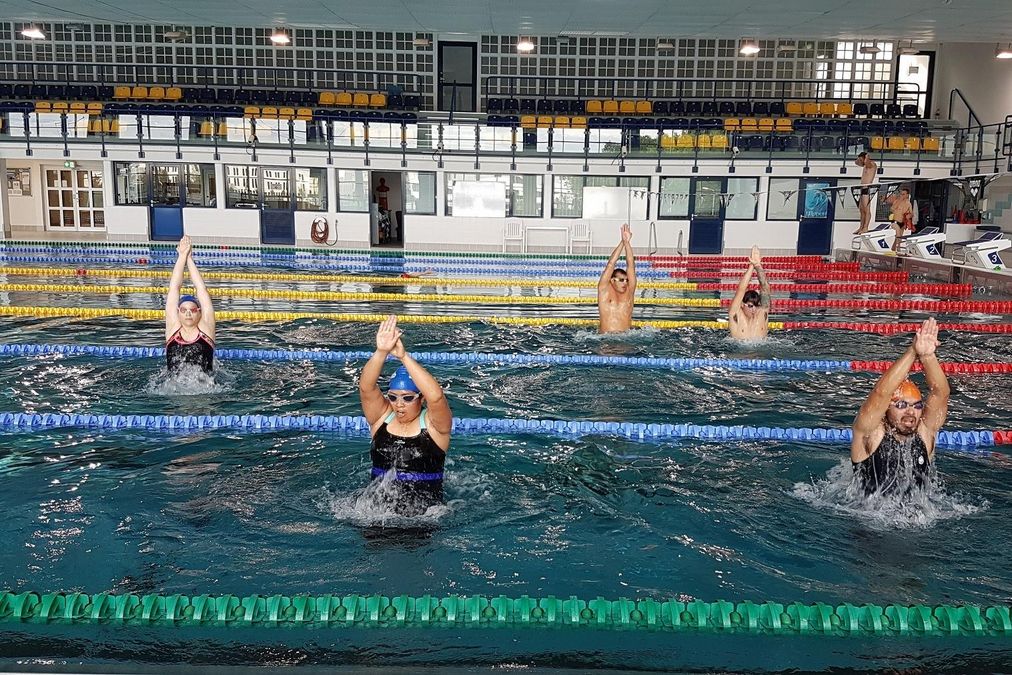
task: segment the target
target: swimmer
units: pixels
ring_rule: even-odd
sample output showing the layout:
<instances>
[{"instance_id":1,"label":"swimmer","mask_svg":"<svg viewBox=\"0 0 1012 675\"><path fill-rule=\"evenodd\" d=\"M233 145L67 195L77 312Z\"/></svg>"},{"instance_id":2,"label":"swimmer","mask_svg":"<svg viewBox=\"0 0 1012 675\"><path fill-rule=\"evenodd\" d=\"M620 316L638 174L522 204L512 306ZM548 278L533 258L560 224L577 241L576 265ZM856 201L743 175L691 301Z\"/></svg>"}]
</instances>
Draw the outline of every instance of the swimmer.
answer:
<instances>
[{"instance_id":1,"label":"swimmer","mask_svg":"<svg viewBox=\"0 0 1012 675\"><path fill-rule=\"evenodd\" d=\"M910 191L906 188L902 188L894 195L886 198L886 202L890 204L890 219L892 226L897 233L892 246L892 251L897 252L902 236L906 233L912 233L914 229L913 218L913 209L910 197Z\"/></svg>"},{"instance_id":2,"label":"swimmer","mask_svg":"<svg viewBox=\"0 0 1012 675\"><path fill-rule=\"evenodd\" d=\"M858 230L854 232L855 235L864 233L868 231L872 217L872 211L870 207L870 188L864 186L874 183L876 179L877 165L866 152L860 152L855 161L856 165L862 167L862 172L860 181L861 185L859 200L858 205L860 217L860 225Z\"/></svg>"},{"instance_id":3,"label":"swimmer","mask_svg":"<svg viewBox=\"0 0 1012 675\"><path fill-rule=\"evenodd\" d=\"M753 340L766 338L768 334L768 314L771 307L771 293L769 284L763 268L760 250L755 244L751 250L748 269L743 275L728 311L729 328L731 337L736 340ZM761 292L748 288L754 272L758 276Z\"/></svg>"},{"instance_id":4,"label":"swimmer","mask_svg":"<svg viewBox=\"0 0 1012 675\"><path fill-rule=\"evenodd\" d=\"M917 331L912 344L903 354L881 377L857 415L853 424L851 458L856 475L867 495L877 491L894 493L912 487L911 480L919 486L924 485L933 461L937 434L946 418L950 389L936 356L938 330L936 319L925 320ZM923 399L918 387L906 377L915 361L921 362L929 390L927 398Z\"/></svg>"},{"instance_id":5,"label":"swimmer","mask_svg":"<svg viewBox=\"0 0 1012 675\"><path fill-rule=\"evenodd\" d=\"M621 240L612 253L599 280L598 289L599 333L610 333L628 331L631 327L636 285L636 276L634 258L631 242L632 233L628 224L623 224L621 230ZM627 269L616 268L619 256L624 250Z\"/></svg>"},{"instance_id":6,"label":"swimmer","mask_svg":"<svg viewBox=\"0 0 1012 675\"><path fill-rule=\"evenodd\" d=\"M165 311L166 364L170 373L178 372L184 365L198 366L205 374L212 374L215 339L215 315L210 296L192 257L192 245L189 236L183 236L177 247L178 256L170 279ZM196 290L196 295L180 295L185 268Z\"/></svg>"},{"instance_id":7,"label":"swimmer","mask_svg":"<svg viewBox=\"0 0 1012 675\"><path fill-rule=\"evenodd\" d=\"M361 405L372 434L371 453L373 479L379 479L394 470L393 483L395 490L394 510L401 515L422 515L429 507L443 502L443 473L446 453L450 445L452 413L440 385L404 348L395 316L390 316L380 324L376 337L376 350L362 370L359 386ZM391 354L403 364L394 372L385 395L377 385L384 363Z\"/></svg>"}]
</instances>

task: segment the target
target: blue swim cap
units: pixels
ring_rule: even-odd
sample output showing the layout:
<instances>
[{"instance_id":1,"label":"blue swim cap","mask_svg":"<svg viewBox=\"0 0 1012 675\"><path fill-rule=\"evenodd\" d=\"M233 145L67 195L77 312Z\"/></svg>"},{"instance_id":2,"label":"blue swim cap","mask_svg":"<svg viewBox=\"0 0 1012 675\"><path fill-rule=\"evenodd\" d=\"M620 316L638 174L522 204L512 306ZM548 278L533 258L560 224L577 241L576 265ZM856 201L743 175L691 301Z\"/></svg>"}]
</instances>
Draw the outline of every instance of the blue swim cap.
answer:
<instances>
[{"instance_id":1,"label":"blue swim cap","mask_svg":"<svg viewBox=\"0 0 1012 675\"><path fill-rule=\"evenodd\" d=\"M393 390L400 390L418 392L420 391L410 376L407 370L404 366L400 366L394 373L388 385L388 389Z\"/></svg>"},{"instance_id":2,"label":"blue swim cap","mask_svg":"<svg viewBox=\"0 0 1012 675\"><path fill-rule=\"evenodd\" d=\"M194 304L199 308L200 304L198 300L195 296L186 294L188 295L181 295L178 302L177 306L187 302L190 302Z\"/></svg>"}]
</instances>

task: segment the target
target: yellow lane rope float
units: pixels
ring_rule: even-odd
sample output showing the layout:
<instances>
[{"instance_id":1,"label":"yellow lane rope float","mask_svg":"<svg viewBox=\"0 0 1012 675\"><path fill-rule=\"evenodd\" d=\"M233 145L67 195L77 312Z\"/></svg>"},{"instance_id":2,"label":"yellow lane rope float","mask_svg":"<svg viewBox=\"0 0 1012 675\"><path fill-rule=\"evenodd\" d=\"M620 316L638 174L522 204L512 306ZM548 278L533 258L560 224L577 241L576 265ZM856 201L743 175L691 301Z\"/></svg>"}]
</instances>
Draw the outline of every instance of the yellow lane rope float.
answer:
<instances>
[{"instance_id":1,"label":"yellow lane rope float","mask_svg":"<svg viewBox=\"0 0 1012 675\"><path fill-rule=\"evenodd\" d=\"M319 282L336 283L365 283L395 285L430 285L539 288L553 287L564 288L596 288L598 283L594 281L556 280L522 280L479 278L471 279L462 278L366 276L326 274L249 273L217 272L202 272L203 278L211 280L263 281ZM151 278L170 278L172 272L161 270L140 270L0 267L0 273L15 276L45 276ZM639 281L636 286L640 289L697 290L699 285L694 282Z\"/></svg>"},{"instance_id":2,"label":"yellow lane rope float","mask_svg":"<svg viewBox=\"0 0 1012 675\"><path fill-rule=\"evenodd\" d=\"M116 317L140 320L164 320L164 310L105 308L0 306L0 316L66 317L83 318ZM509 325L540 326L563 325L567 326L596 327L598 323L597 319L517 317L462 315L457 316L415 315L398 315L398 322L426 324L483 323ZM303 319L318 319L345 322L377 323L387 318L386 314L366 314L311 312L223 311L215 311L216 320L229 321L287 321ZM692 328L727 329L727 322L680 320L639 320L631 322L634 327L651 327L661 329ZM783 329L783 322L769 322L769 329Z\"/></svg>"},{"instance_id":3,"label":"yellow lane rope float","mask_svg":"<svg viewBox=\"0 0 1012 675\"><path fill-rule=\"evenodd\" d=\"M226 288L207 289L212 297L238 297L271 300L363 301L429 302L474 304L545 305L561 304L580 305L597 304L597 297L557 296L504 296L357 292L272 290L247 288ZM106 294L166 294L165 287L143 287L72 284L18 284L0 283L0 292L40 292ZM637 300L637 304L712 308L721 307L719 298L644 298ZM194 293L193 289L183 289L188 293Z\"/></svg>"}]
</instances>

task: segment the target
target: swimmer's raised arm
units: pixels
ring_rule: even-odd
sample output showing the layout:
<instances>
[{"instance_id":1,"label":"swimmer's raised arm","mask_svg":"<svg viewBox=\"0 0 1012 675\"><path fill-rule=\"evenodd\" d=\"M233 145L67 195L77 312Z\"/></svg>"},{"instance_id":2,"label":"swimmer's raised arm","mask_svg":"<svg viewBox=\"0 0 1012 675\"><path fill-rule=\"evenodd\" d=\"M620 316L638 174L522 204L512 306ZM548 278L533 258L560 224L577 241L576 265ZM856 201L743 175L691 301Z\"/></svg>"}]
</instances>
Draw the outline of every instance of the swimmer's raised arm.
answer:
<instances>
[{"instance_id":1,"label":"swimmer's raised arm","mask_svg":"<svg viewBox=\"0 0 1012 675\"><path fill-rule=\"evenodd\" d=\"M195 288L197 297L201 308L201 316L199 324L200 330L213 340L215 339L216 325L215 314L213 304L205 283L193 259L192 246L190 246L189 253L186 257L186 269ZM190 237L184 236L188 243Z\"/></svg>"},{"instance_id":2,"label":"swimmer's raised arm","mask_svg":"<svg viewBox=\"0 0 1012 675\"><path fill-rule=\"evenodd\" d=\"M750 259L750 263L740 280L736 293L729 307L728 312L729 319L733 320L741 309L743 299L753 276L756 270ZM753 245L753 255L757 254L758 248Z\"/></svg>"},{"instance_id":3,"label":"swimmer's raised arm","mask_svg":"<svg viewBox=\"0 0 1012 675\"><path fill-rule=\"evenodd\" d=\"M603 293L608 288L619 257L626 250L625 231L625 225L622 232L623 237L612 252L599 280L598 289L599 293Z\"/></svg>"},{"instance_id":4,"label":"swimmer's raised arm","mask_svg":"<svg viewBox=\"0 0 1012 675\"><path fill-rule=\"evenodd\" d=\"M938 328L936 320L932 318L925 321L917 331L912 347L923 368L929 391L924 403L922 423L929 434L936 435L946 420L950 391L950 386L936 356ZM933 458L934 443L928 448L929 458Z\"/></svg>"},{"instance_id":5,"label":"swimmer's raised arm","mask_svg":"<svg viewBox=\"0 0 1012 675\"><path fill-rule=\"evenodd\" d=\"M178 312L179 300L184 274L190 254L190 241L189 237L184 236L177 246L177 258L169 282L165 308L165 339L168 340L180 327Z\"/></svg>"},{"instance_id":6,"label":"swimmer's raised arm","mask_svg":"<svg viewBox=\"0 0 1012 675\"><path fill-rule=\"evenodd\" d=\"M396 328L396 316L392 315L380 323L376 337L376 349L363 368L360 376L359 387L360 399L364 415L368 423L373 426L383 419L389 412L391 408L389 403L380 390L377 383L384 364L389 354L397 349L402 332Z\"/></svg>"},{"instance_id":7,"label":"swimmer's raised arm","mask_svg":"<svg viewBox=\"0 0 1012 675\"><path fill-rule=\"evenodd\" d=\"M762 260L760 251L758 247L754 245L750 257L750 266L754 269L759 281L761 291L760 296L760 306L768 310L771 306L772 302L772 298L770 286L766 275L762 265Z\"/></svg>"},{"instance_id":8,"label":"swimmer's raised arm","mask_svg":"<svg viewBox=\"0 0 1012 675\"><path fill-rule=\"evenodd\" d=\"M628 284L627 289L630 294L636 290L636 282L635 259L631 243L632 232L629 224L624 224L622 228L622 239L626 260Z\"/></svg>"}]
</instances>

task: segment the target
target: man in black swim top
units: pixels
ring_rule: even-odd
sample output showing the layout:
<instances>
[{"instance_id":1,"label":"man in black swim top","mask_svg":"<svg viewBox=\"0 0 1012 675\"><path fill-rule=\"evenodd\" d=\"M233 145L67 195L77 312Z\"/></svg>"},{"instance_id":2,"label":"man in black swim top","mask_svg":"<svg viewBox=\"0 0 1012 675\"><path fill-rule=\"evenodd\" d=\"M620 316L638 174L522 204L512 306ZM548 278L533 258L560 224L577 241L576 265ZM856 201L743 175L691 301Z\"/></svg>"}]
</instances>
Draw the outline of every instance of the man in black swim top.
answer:
<instances>
[{"instance_id":1,"label":"man in black swim top","mask_svg":"<svg viewBox=\"0 0 1012 675\"><path fill-rule=\"evenodd\" d=\"M950 389L936 356L938 328L934 318L923 321L910 347L881 377L857 415L853 424L851 456L856 475L866 493L900 493L925 484L933 459L937 434L946 418ZM928 398L923 400L917 386L906 378L915 361L920 361L929 389Z\"/></svg>"},{"instance_id":2,"label":"man in black swim top","mask_svg":"<svg viewBox=\"0 0 1012 675\"><path fill-rule=\"evenodd\" d=\"M215 314L209 293L193 260L191 240L188 236L183 236L177 248L178 256L170 279L165 311L166 362L170 373L177 372L186 365L196 366L206 374L212 374L215 336ZM180 295L184 269L189 273L197 295Z\"/></svg>"},{"instance_id":3,"label":"man in black swim top","mask_svg":"<svg viewBox=\"0 0 1012 675\"><path fill-rule=\"evenodd\" d=\"M443 502L443 471L446 453L450 445L452 413L439 383L405 350L395 316L391 315L381 323L376 336L376 350L363 369L359 386L361 405L372 434L371 454L372 464L371 475L374 480L380 480L392 473L393 510L400 515L421 515L430 507ZM382 393L377 384L383 365L390 354L403 363L393 375L386 394Z\"/></svg>"}]
</instances>

